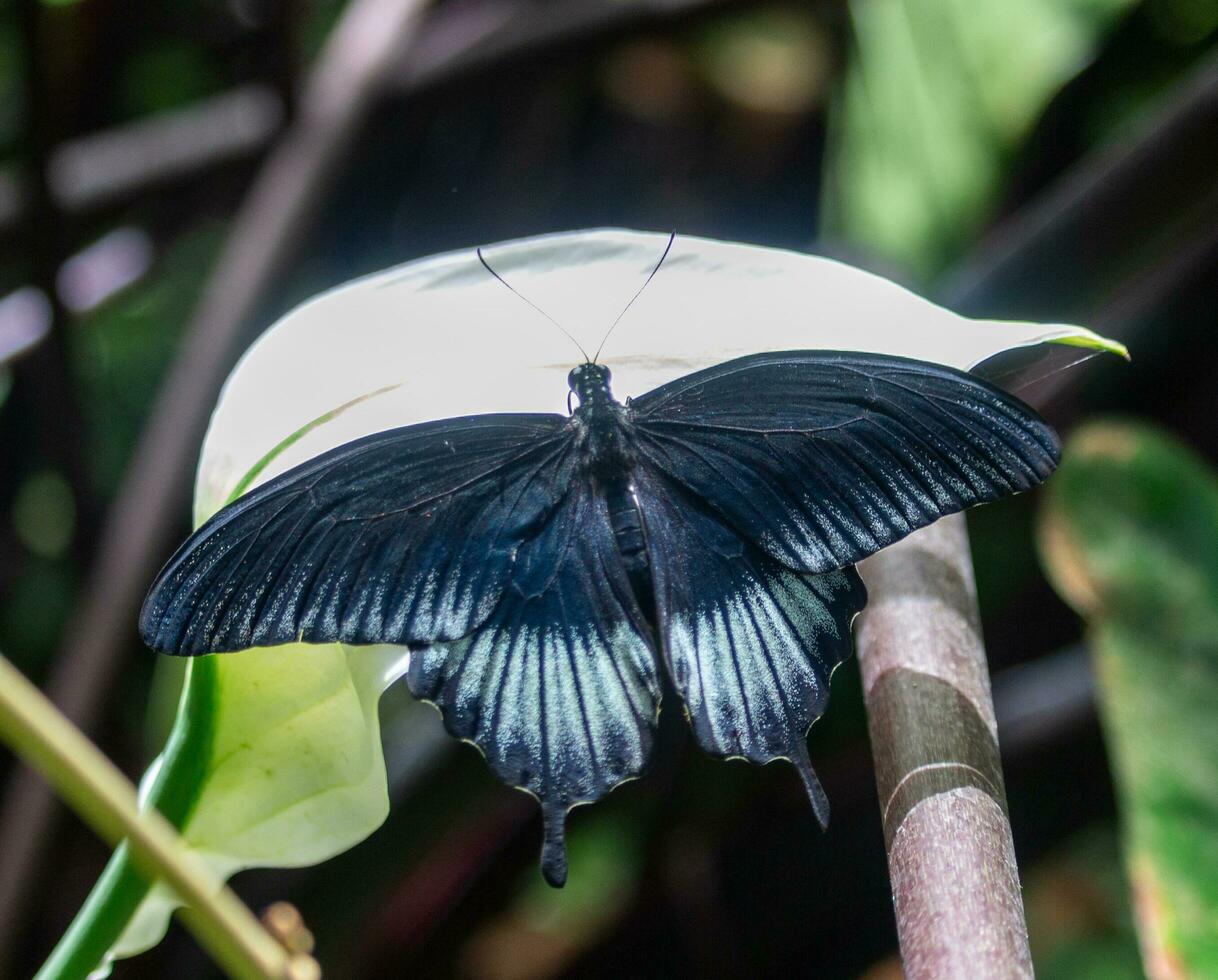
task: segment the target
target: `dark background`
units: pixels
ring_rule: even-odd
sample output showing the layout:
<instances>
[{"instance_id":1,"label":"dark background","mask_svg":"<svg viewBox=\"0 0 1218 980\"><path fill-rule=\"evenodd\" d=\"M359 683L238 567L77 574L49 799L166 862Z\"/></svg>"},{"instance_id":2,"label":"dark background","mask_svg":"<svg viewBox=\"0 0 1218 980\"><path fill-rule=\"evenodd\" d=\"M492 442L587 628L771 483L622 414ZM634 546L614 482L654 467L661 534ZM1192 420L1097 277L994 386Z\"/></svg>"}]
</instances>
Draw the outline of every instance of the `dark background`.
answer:
<instances>
[{"instance_id":1,"label":"dark background","mask_svg":"<svg viewBox=\"0 0 1218 980\"><path fill-rule=\"evenodd\" d=\"M1077 54L1049 81L1037 63L1007 77L965 33L921 38L925 72L951 78L951 60L975 60L951 91L998 92L997 107L964 112L931 89L910 129L934 144L920 150L849 96L907 69L859 25L893 19L913 0L766 4L702 0L451 0L436 4L305 202L299 233L218 359L228 366L255 334L300 298L350 277L432 252L553 230L607 225L668 230L828 252L891 275L969 314L1083 323L1128 343L1133 363L1100 357L1030 392L1062 429L1084 416L1113 410L1159 420L1216 460L1215 334L1218 285L1218 4L1203 0L1047 1L1017 6L1076 38ZM85 704L89 734L134 778L158 749L173 697L153 689L154 657L139 646L131 617L104 650L68 642L67 625L108 583L91 577L119 491L168 502L173 517L149 562L188 530L190 472L204 419L158 391L241 203L268 150L301 108L301 86L344 6L337 0L80 0L0 2L0 649L36 681ZM640 976L899 977L884 854L857 675L851 663L836 675L832 711L813 731L812 754L835 806L832 829L820 835L789 769L716 763L695 752L677 724L666 724L652 774L572 819L572 882L562 894L546 891L535 868L539 823L531 801L498 785L472 749L448 745L397 689L381 705L387 731L411 734L387 745L393 814L367 842L315 870L246 872L234 884L254 908L284 897L303 910L327 976L517 978ZM975 512L970 521L1015 834L1039 974L1067 976L1082 949L1114 977L1139 974L1118 865L1112 795L1077 622L1040 575L1032 540L1034 494ZM106 850L70 815L23 824L10 805L0 821L0 862L35 841L34 872L0 947L0 975L30 976L70 920L105 860ZM177 926L162 947L116 968L117 977L210 976L214 968ZM132 488L123 478L155 411L184 450L173 477ZM859 212L858 197L884 191L884 173L909 179L893 191L934 214L920 225L899 207ZM972 159L966 178L934 161Z\"/></svg>"}]
</instances>

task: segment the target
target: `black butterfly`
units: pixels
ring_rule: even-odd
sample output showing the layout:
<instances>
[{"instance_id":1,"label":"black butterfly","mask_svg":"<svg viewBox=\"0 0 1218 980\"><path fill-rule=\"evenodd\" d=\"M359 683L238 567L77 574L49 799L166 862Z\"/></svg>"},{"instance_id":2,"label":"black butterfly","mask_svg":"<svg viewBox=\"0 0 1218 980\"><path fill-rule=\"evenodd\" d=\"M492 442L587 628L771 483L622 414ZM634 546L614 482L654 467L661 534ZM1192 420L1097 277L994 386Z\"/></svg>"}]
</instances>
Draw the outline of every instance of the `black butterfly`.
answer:
<instances>
[{"instance_id":1,"label":"black butterfly","mask_svg":"<svg viewBox=\"0 0 1218 980\"><path fill-rule=\"evenodd\" d=\"M607 367L584 362L568 375L578 406L571 415L499 414L446 419L372 434L316 457L236 500L194 533L160 573L140 615L141 635L154 650L188 656L293 642L409 645L408 683L414 694L437 704L452 735L475 742L499 777L540 799L545 825L542 871L555 886L565 881L564 822L569 808L596 800L646 766L660 706L662 664L683 703L700 746L716 756L794 762L822 825L829 805L809 762L805 733L826 708L831 672L850 652L850 624L867 599L854 563L944 515L1029 488L1047 477L1060 458L1053 430L1027 405L974 376L942 366L890 356L834 351L791 351L747 356L685 376L622 405L611 394Z\"/></svg>"}]
</instances>

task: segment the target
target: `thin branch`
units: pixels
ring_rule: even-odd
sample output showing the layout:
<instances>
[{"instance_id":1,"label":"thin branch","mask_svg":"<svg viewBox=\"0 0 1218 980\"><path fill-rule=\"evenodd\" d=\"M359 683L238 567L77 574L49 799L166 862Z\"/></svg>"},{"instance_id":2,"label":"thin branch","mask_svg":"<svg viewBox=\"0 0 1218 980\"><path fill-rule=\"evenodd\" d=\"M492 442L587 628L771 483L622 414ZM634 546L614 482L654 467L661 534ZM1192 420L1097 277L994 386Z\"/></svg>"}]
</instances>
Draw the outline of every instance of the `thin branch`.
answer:
<instances>
[{"instance_id":1,"label":"thin branch","mask_svg":"<svg viewBox=\"0 0 1218 980\"><path fill-rule=\"evenodd\" d=\"M51 784L75 810L111 846L125 840L136 865L151 880L163 880L186 905L180 916L218 964L233 976L255 980L298 980L321 977L317 963L304 954L290 953L265 931L232 891L221 884L179 838L170 824L155 811L140 812L134 785L5 658L0 655L0 738Z\"/></svg>"},{"instance_id":2,"label":"thin branch","mask_svg":"<svg viewBox=\"0 0 1218 980\"><path fill-rule=\"evenodd\" d=\"M47 179L56 203L67 212L85 212L146 191L152 186L262 150L280 126L284 109L275 92L268 86L249 83L182 108L167 110L108 130L71 139L55 148L49 157Z\"/></svg>"},{"instance_id":3,"label":"thin branch","mask_svg":"<svg viewBox=\"0 0 1218 980\"><path fill-rule=\"evenodd\" d=\"M430 16L420 32L416 58L400 66L391 83L403 93L424 90L485 69L542 54L560 44L564 47L647 26L698 16L708 12L748 6L753 0L631 0L611 4L600 0L562 0L558 2L510 2L506 0L461 0L443 5Z\"/></svg>"},{"instance_id":4,"label":"thin branch","mask_svg":"<svg viewBox=\"0 0 1218 980\"><path fill-rule=\"evenodd\" d=\"M995 980L1033 976L997 742L997 732L963 516L945 518L864 561L859 567L871 595L856 634L904 971L908 980Z\"/></svg>"},{"instance_id":5,"label":"thin branch","mask_svg":"<svg viewBox=\"0 0 1218 980\"><path fill-rule=\"evenodd\" d=\"M161 388L130 467L108 518L80 605L68 627L48 687L52 700L84 731L92 727L123 653L133 643L136 613L144 590L156 569L185 500L199 439L223 378L235 358L242 334L269 284L287 268L334 173L355 144L362 123L384 87L384 77L405 55L426 0L357 0L348 7L308 79L294 123L268 157L244 203L175 360ZM27 773L16 773L0 814L0 944L0 964L20 916L54 816L53 801L42 784Z\"/></svg>"}]
</instances>

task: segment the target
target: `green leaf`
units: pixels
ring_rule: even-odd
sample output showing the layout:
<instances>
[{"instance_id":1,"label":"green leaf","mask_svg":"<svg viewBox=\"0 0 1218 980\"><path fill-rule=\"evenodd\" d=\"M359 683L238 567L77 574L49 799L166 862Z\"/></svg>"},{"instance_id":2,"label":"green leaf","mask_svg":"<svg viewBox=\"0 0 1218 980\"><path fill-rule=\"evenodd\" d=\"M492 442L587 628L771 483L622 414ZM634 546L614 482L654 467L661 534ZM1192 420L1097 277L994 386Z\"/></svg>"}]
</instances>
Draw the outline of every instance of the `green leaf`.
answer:
<instances>
[{"instance_id":1,"label":"green leaf","mask_svg":"<svg viewBox=\"0 0 1218 980\"><path fill-rule=\"evenodd\" d=\"M831 123L833 154L827 213L837 232L922 275L934 272L974 234L996 202L1007 164L1053 95L1093 57L1107 28L1133 0L956 0L931 4L918 0L851 0L850 9L855 44Z\"/></svg>"},{"instance_id":2,"label":"green leaf","mask_svg":"<svg viewBox=\"0 0 1218 980\"><path fill-rule=\"evenodd\" d=\"M381 693L406 669L406 651L400 647L291 644L232 656L214 655L188 661L180 707L164 753L150 767L141 787L142 803L158 808L178 828L183 839L223 881L241 869L263 866L288 867L316 864L353 846L382 824L389 810L377 708ZM81 976L102 961L103 974L112 960L132 956L157 944L164 935L178 900L161 885L154 888L134 874L126 849L119 848L78 917L39 974L40 980ZM390 389L379 389L349 401L312 420L277 443L243 475L226 499L238 497L279 454L313 429L340 416L346 409Z\"/></svg>"},{"instance_id":3,"label":"green leaf","mask_svg":"<svg viewBox=\"0 0 1218 980\"><path fill-rule=\"evenodd\" d=\"M1040 529L1043 560L1058 591L1086 618L1098 682L1102 717L1118 786L1125 852L1147 972L1152 976L1205 977L1218 975L1218 875L1218 692L1218 478L1192 452L1164 434L1139 424L1110 422L1083 428L1067 445L1062 467L1048 486L1048 504Z\"/></svg>"},{"instance_id":4,"label":"green leaf","mask_svg":"<svg viewBox=\"0 0 1218 980\"><path fill-rule=\"evenodd\" d=\"M221 877L255 866L294 867L318 863L349 848L380 826L389 810L377 712L380 693L400 671L404 652L394 647L352 648L295 644L233 656L215 656L204 659L214 706L205 744L195 746L203 751L195 783L197 794L181 824L182 836ZM173 905L171 895L158 888L140 909L114 950L115 957L128 956L154 945L164 934Z\"/></svg>"}]
</instances>

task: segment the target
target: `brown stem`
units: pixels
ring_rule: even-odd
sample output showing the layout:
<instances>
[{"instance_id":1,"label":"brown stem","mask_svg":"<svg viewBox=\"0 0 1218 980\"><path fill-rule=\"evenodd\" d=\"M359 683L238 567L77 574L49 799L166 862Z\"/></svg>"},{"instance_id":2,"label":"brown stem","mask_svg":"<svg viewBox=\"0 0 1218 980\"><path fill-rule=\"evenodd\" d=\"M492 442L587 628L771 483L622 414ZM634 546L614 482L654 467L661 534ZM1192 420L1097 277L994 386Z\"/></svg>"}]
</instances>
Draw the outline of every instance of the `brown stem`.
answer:
<instances>
[{"instance_id":1,"label":"brown stem","mask_svg":"<svg viewBox=\"0 0 1218 980\"><path fill-rule=\"evenodd\" d=\"M982 980L1033 976L998 749L997 732L964 519L959 515L946 518L866 560L859 566L871 597L856 634L905 977L911 980Z\"/></svg>"}]
</instances>

